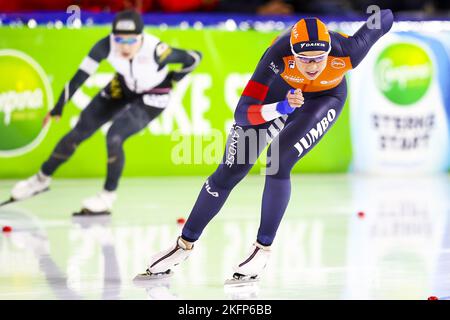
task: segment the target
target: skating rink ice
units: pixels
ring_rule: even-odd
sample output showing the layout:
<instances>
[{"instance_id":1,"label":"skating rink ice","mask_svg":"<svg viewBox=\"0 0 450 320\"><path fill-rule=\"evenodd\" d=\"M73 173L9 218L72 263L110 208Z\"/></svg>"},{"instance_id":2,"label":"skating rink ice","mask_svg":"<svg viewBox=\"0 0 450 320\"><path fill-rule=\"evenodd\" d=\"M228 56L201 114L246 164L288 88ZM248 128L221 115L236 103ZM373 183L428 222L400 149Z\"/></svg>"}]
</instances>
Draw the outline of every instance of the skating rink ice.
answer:
<instances>
[{"instance_id":1,"label":"skating rink ice","mask_svg":"<svg viewBox=\"0 0 450 320\"><path fill-rule=\"evenodd\" d=\"M150 282L147 287L136 286L132 280L137 273L144 271L151 254L172 244L181 230L176 219L187 217L205 177L122 179L118 199L111 218L72 218L71 213L80 208L81 199L96 193L103 186L100 179L67 180L55 179L50 191L23 202L0 208L0 226L12 226L12 232L0 234L0 299L416 299L425 300L429 296L450 297L450 176L387 177L348 175L295 175L292 180L292 198L274 243L272 257L259 284L234 290L224 289L223 283L232 273L232 266L245 256L255 238L258 227L264 176L254 175L246 178L233 192L222 210L205 231L189 259L175 269L175 275L168 281ZM6 199L15 181L4 180L0 182L0 196Z\"/></svg>"}]
</instances>

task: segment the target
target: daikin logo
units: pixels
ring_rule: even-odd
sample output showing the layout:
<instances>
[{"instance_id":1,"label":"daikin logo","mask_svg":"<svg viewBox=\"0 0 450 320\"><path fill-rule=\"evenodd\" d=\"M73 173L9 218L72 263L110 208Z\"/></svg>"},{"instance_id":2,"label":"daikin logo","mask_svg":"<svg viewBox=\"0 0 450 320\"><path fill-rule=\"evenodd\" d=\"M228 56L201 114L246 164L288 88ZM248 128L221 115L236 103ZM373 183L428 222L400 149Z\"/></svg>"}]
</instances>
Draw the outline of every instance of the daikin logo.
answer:
<instances>
[{"instance_id":1,"label":"daikin logo","mask_svg":"<svg viewBox=\"0 0 450 320\"><path fill-rule=\"evenodd\" d=\"M433 66L432 61L426 51L417 45L412 43L398 43L389 46L383 50L376 62L375 67L375 81L377 86L384 95L391 101L401 106L406 106L411 105L419 101L427 92L431 83L433 74Z\"/></svg>"},{"instance_id":2,"label":"daikin logo","mask_svg":"<svg viewBox=\"0 0 450 320\"><path fill-rule=\"evenodd\" d=\"M29 56L20 51L12 50L0 50L0 73L3 75L0 79L0 136L5 138L0 139L0 157L5 156L16 156L27 152L39 144L45 135L48 127L42 129L42 121L45 115L53 104L53 100L51 88L46 75L43 70L37 62Z\"/></svg>"},{"instance_id":3,"label":"daikin logo","mask_svg":"<svg viewBox=\"0 0 450 320\"><path fill-rule=\"evenodd\" d=\"M300 44L301 48L316 47L320 46L321 47L325 47L325 44L324 43L320 43L316 42L318 43L302 43Z\"/></svg>"}]
</instances>

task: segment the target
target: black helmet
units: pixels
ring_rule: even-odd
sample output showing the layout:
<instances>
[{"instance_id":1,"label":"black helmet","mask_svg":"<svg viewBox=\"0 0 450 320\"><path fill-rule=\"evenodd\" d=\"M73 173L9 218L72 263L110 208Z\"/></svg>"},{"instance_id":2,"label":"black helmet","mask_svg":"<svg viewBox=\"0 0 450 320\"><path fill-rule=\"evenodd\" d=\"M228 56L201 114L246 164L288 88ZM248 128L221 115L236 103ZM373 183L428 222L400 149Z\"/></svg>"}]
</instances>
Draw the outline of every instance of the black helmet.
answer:
<instances>
[{"instance_id":1,"label":"black helmet","mask_svg":"<svg viewBox=\"0 0 450 320\"><path fill-rule=\"evenodd\" d=\"M142 34L144 25L142 18L140 14L133 10L125 10L125 11L118 12L114 18L112 29L113 34Z\"/></svg>"}]
</instances>

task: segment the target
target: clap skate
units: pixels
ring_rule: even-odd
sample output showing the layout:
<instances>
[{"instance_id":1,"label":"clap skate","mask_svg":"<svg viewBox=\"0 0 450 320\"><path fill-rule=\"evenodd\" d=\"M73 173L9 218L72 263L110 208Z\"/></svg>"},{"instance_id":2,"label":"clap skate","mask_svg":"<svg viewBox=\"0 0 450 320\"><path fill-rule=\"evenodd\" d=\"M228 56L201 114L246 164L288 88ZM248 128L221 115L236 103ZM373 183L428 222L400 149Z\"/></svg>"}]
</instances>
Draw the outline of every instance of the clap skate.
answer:
<instances>
[{"instance_id":1,"label":"clap skate","mask_svg":"<svg viewBox=\"0 0 450 320\"><path fill-rule=\"evenodd\" d=\"M11 195L9 199L5 201L0 203L0 207L8 204L27 199L44 192L49 190L49 186L51 181L51 178L45 175L41 172L40 172L25 180L20 181L12 188Z\"/></svg>"},{"instance_id":2,"label":"clap skate","mask_svg":"<svg viewBox=\"0 0 450 320\"><path fill-rule=\"evenodd\" d=\"M172 276L173 274L172 268L176 266L188 258L192 251L193 246L189 249L179 236L175 245L166 250L160 252L153 256L149 265L146 272L139 274L135 277L133 281L136 281L160 279L166 278Z\"/></svg>"},{"instance_id":3,"label":"clap skate","mask_svg":"<svg viewBox=\"0 0 450 320\"><path fill-rule=\"evenodd\" d=\"M111 211L113 204L116 199L116 193L114 192L103 190L103 191L92 197L85 199L82 204L83 208L78 212L76 212L72 215L75 217L94 216L98 216L111 215Z\"/></svg>"},{"instance_id":4,"label":"clap skate","mask_svg":"<svg viewBox=\"0 0 450 320\"><path fill-rule=\"evenodd\" d=\"M259 282L259 277L265 267L270 256L270 247L266 247L259 244L260 243L255 242L252 247L249 253L243 262L234 267L234 273L231 279L225 280L225 286L243 286L253 284Z\"/></svg>"}]
</instances>

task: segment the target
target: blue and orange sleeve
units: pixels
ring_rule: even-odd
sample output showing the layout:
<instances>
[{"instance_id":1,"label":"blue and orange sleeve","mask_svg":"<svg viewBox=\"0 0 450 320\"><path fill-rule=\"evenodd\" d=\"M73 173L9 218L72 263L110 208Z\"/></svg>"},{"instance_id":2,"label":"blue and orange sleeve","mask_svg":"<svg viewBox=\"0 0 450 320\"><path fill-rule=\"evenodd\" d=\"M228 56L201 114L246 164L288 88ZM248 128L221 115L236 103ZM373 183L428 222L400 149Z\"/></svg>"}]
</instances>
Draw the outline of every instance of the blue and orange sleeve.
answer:
<instances>
[{"instance_id":1,"label":"blue and orange sleeve","mask_svg":"<svg viewBox=\"0 0 450 320\"><path fill-rule=\"evenodd\" d=\"M369 51L372 46L384 35L391 29L394 21L394 17L392 11L389 9L380 10L380 27L369 27L369 21L371 18L364 24L360 28L353 36L342 39L342 47L344 55L349 56L353 67L354 68L362 61Z\"/></svg>"},{"instance_id":2,"label":"blue and orange sleeve","mask_svg":"<svg viewBox=\"0 0 450 320\"><path fill-rule=\"evenodd\" d=\"M275 43L274 45L267 49L257 66L255 71L246 86L239 101L234 115L236 124L244 126L251 125L256 125L264 123L283 115L279 112L277 103L267 104L263 104L266 98L271 84L279 74L283 72L282 67L283 69L284 64L282 60L283 54L278 49L280 46Z\"/></svg>"}]
</instances>

